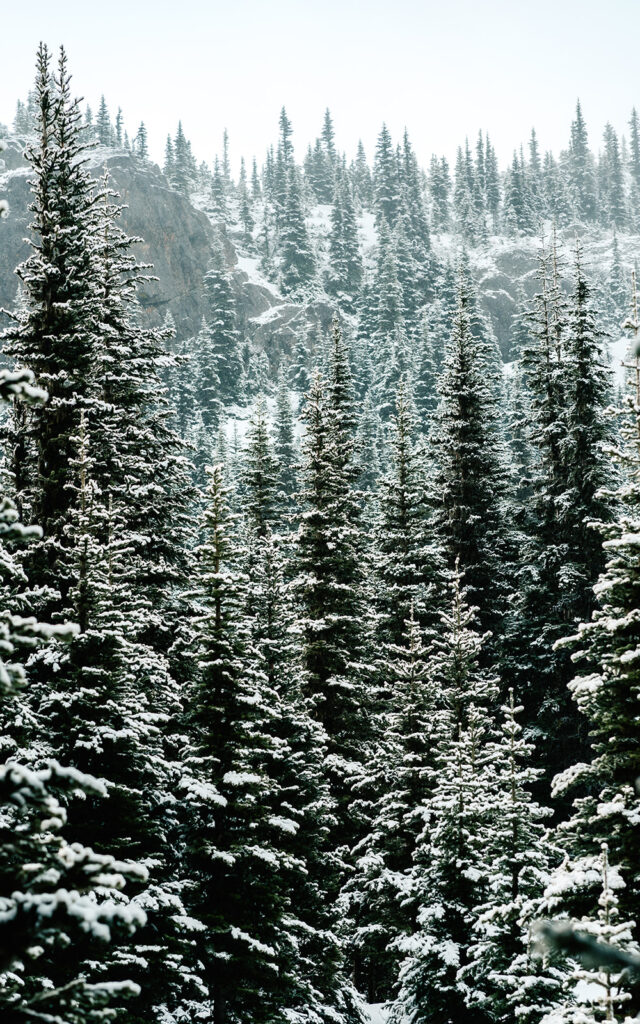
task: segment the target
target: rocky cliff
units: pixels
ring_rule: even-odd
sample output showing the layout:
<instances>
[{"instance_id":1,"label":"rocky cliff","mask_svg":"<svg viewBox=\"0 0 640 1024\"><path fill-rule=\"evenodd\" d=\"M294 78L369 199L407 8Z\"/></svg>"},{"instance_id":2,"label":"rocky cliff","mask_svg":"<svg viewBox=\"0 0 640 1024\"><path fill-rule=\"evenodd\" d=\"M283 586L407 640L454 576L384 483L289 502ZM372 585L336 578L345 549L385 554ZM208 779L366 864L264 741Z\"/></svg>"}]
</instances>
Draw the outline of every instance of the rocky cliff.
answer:
<instances>
[{"instance_id":1,"label":"rocky cliff","mask_svg":"<svg viewBox=\"0 0 640 1024\"><path fill-rule=\"evenodd\" d=\"M107 166L114 188L118 191L125 206L122 221L127 232L144 240L136 245L138 259L152 263L157 281L147 281L140 293L140 302L151 324L162 323L167 311L171 309L180 337L197 331L202 315L202 281L210 255L214 231L206 215L192 207L186 199L168 187L166 180L158 167L148 162L142 163L125 152L102 149L91 151L88 167L97 178ZM15 298L17 280L14 273L15 267L28 253L29 198L29 170L22 156L24 140L11 139L2 155L5 163L4 171L0 170L0 194L10 202L11 217L2 224L0 239L0 305L11 307Z\"/></svg>"},{"instance_id":2,"label":"rocky cliff","mask_svg":"<svg viewBox=\"0 0 640 1024\"><path fill-rule=\"evenodd\" d=\"M123 226L131 234L144 240L136 245L140 261L152 263L157 281L146 282L140 294L142 308L150 324L161 324L168 310L172 311L179 339L195 334L205 313L203 282L217 230L207 215L170 187L160 168L150 162L142 162L123 150L97 149L91 151L87 167L98 178L106 166L124 205ZM224 236L224 252L233 277L240 329L256 349L264 349L275 365L292 351L296 336L314 322L328 328L333 310L329 302L321 300L302 306L282 297L276 286L261 275L257 258L246 254L232 230ZM530 296L535 289L537 238L497 238L470 252L469 257L486 311L490 316L503 353L508 355L510 324L520 283ZM0 225L0 306L11 307L15 300L17 281L13 270L28 253L29 170L22 156L26 140L10 136L0 164L0 195L9 201L12 215ZM596 281L605 279L611 255L612 234L599 228L585 239L585 262ZM311 229L321 249L327 228L328 208L317 208L310 217ZM640 249L640 237L626 236L619 238L622 260L631 267ZM441 259L453 259L460 242L453 236L434 238L434 250ZM360 225L365 256L371 255L374 238L371 215L365 214ZM574 234L565 231L564 243L572 244Z\"/></svg>"}]
</instances>

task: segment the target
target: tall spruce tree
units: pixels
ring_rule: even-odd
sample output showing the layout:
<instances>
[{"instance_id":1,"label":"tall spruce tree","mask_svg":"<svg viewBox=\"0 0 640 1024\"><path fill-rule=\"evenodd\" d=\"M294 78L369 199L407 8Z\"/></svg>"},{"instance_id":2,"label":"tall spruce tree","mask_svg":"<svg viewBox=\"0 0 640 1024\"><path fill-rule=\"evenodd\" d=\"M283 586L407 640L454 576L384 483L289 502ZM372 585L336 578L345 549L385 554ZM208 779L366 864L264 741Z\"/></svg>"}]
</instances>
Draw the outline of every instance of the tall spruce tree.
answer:
<instances>
[{"instance_id":1,"label":"tall spruce tree","mask_svg":"<svg viewBox=\"0 0 640 1024\"><path fill-rule=\"evenodd\" d=\"M34 545L30 558L33 581L41 587L51 587L49 610L54 592L66 592L69 582L65 567L64 527L72 499L68 486L79 408L95 405L95 390L89 381L99 339L100 310L100 269L96 254L97 209L93 185L81 159L85 146L81 139L79 104L72 99L66 54L61 48L56 76L51 75L49 54L43 45L38 51L36 84L38 138L25 152L34 173L31 229L35 238L30 256L17 269L25 300L4 337L7 354L34 373L38 385L48 390L48 403L16 410L16 442L12 456L17 505L26 522L37 522L43 532L42 540Z\"/></svg>"},{"instance_id":2,"label":"tall spruce tree","mask_svg":"<svg viewBox=\"0 0 640 1024\"><path fill-rule=\"evenodd\" d=\"M532 341L522 357L529 391L530 431L535 458L527 529L530 537L522 564L516 650L525 652L517 671L525 688L523 695L527 712L542 735L558 737L552 748L545 746L545 762L556 769L567 765L574 757L579 725L565 687L572 673L566 653L553 644L566 633L567 624L588 616L593 606L592 587L603 564L599 540L589 523L609 519L608 501L599 494L608 477L604 449L608 433L604 410L610 399L609 374L603 359L600 335L592 310L578 246L576 256L574 292L567 307L560 286L556 247L540 257L541 292L536 296L530 322Z\"/></svg>"},{"instance_id":3,"label":"tall spruce tree","mask_svg":"<svg viewBox=\"0 0 640 1024\"><path fill-rule=\"evenodd\" d=\"M292 166L287 175L286 197L283 209L280 243L280 274L283 287L288 293L298 293L311 283L316 273L316 261L306 227L302 199L301 185L296 168Z\"/></svg>"},{"instance_id":4,"label":"tall spruce tree","mask_svg":"<svg viewBox=\"0 0 640 1024\"><path fill-rule=\"evenodd\" d=\"M229 401L236 401L240 398L241 376L240 341L238 330L236 305L230 275L226 267L222 245L220 241L214 246L204 281L204 288L208 312L206 318L207 332L207 344L213 371L217 372L220 389L219 396L214 395L215 382L213 376L208 386L213 390L207 402L209 409L215 409L214 403L217 397Z\"/></svg>"},{"instance_id":5,"label":"tall spruce tree","mask_svg":"<svg viewBox=\"0 0 640 1024\"><path fill-rule=\"evenodd\" d=\"M353 455L355 427L351 376L347 352L339 325L334 321L328 381L324 380L316 370L304 410L306 429L303 445L301 519L296 542L296 574L293 584L300 606L299 632L306 683L318 717L327 732L329 751L327 766L332 794L337 802L337 821L332 840L344 854L357 835L350 806L352 781L365 757L369 720L361 663L363 651L363 611L358 502L352 486L356 469Z\"/></svg>"},{"instance_id":6,"label":"tall spruce tree","mask_svg":"<svg viewBox=\"0 0 640 1024\"><path fill-rule=\"evenodd\" d=\"M574 650L573 659L580 667L577 675L570 683L570 691L587 725L591 749L590 761L568 767L553 783L558 794L575 792L574 811L560 830L572 856L599 856L599 843L608 841L611 863L621 868L627 886L620 896L621 915L637 920L640 909L640 878L633 850L638 797L633 785L638 773L636 696L638 688L636 648L636 575L637 554L636 533L640 455L638 447L638 403L636 339L638 331L638 316L634 290L634 307L627 323L635 335L627 377L627 391L623 407L618 410L619 434L611 453L614 466L619 468L621 480L614 492L617 507L613 519L598 526L604 539L606 564L595 589L597 604L590 619L580 623L577 635L562 644L564 649Z\"/></svg>"},{"instance_id":7,"label":"tall spruce tree","mask_svg":"<svg viewBox=\"0 0 640 1024\"><path fill-rule=\"evenodd\" d=\"M376 794L370 829L354 850L354 871L344 887L341 900L348 923L348 943L357 985L370 1003L390 1000L397 994L399 969L403 958L403 947L415 931L415 892L411 883L412 858L424 825L424 807L434 785L435 753L441 696L429 671L429 658L420 629L411 610L400 644L387 646L381 683L389 698L380 709L375 749L367 769L371 787Z\"/></svg>"},{"instance_id":8,"label":"tall spruce tree","mask_svg":"<svg viewBox=\"0 0 640 1024\"><path fill-rule=\"evenodd\" d=\"M459 558L472 601L479 606L482 626L496 629L501 619L507 594L505 563L508 553L504 498L506 485L503 446L497 424L496 397L488 372L486 346L474 334L472 328L472 295L461 265L458 284L458 300L442 375L439 380L439 406L434 415L430 437L436 464L432 493L434 521L448 566L451 570Z\"/></svg>"},{"instance_id":9,"label":"tall spruce tree","mask_svg":"<svg viewBox=\"0 0 640 1024\"><path fill-rule=\"evenodd\" d=\"M346 175L340 171L337 178L333 204L331 214L331 228L329 239L330 268L326 286L329 293L336 296L340 305L347 311L354 311L361 284L363 273L355 211L349 183Z\"/></svg>"},{"instance_id":10,"label":"tall spruce tree","mask_svg":"<svg viewBox=\"0 0 640 1024\"><path fill-rule=\"evenodd\" d=\"M379 483L380 519L376 548L377 576L377 633L383 647L381 654L384 660L384 644L400 647L411 609L420 626L433 625L437 619L437 604L436 593L439 589L439 555L431 538L430 514L425 476L424 456L417 442L416 416L410 386L401 378L396 392L395 413L391 421L389 467Z\"/></svg>"},{"instance_id":11,"label":"tall spruce tree","mask_svg":"<svg viewBox=\"0 0 640 1024\"><path fill-rule=\"evenodd\" d=\"M434 784L423 808L423 824L414 853L413 883L418 908L416 933L405 943L407 955L400 974L400 994L393 1014L409 1013L414 1021L482 1021L490 1019L488 1014L472 1010L458 976L469 961L475 907L489 889L492 870L486 868L483 859L485 839L497 807L492 794L495 777L496 758L490 704L497 698L498 679L479 669L478 661L484 639L472 628L476 610L469 607L458 567L453 573L451 611L443 615L444 635L431 657L430 672L442 696L436 706L436 747Z\"/></svg>"},{"instance_id":12,"label":"tall spruce tree","mask_svg":"<svg viewBox=\"0 0 640 1024\"><path fill-rule=\"evenodd\" d=\"M576 106L576 114L571 126L568 169L569 173L569 184L573 208L577 219L588 222L594 220L597 212L596 185L593 157L589 149L587 129L579 100Z\"/></svg>"}]
</instances>

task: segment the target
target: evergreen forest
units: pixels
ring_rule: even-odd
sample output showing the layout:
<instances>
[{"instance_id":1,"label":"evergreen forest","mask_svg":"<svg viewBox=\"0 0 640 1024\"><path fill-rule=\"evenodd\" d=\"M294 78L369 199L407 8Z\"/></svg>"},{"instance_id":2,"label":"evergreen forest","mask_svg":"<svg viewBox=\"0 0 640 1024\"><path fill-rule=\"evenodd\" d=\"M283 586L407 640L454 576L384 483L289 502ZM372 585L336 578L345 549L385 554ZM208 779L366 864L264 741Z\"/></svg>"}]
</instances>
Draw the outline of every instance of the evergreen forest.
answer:
<instances>
[{"instance_id":1,"label":"evergreen forest","mask_svg":"<svg viewBox=\"0 0 640 1024\"><path fill-rule=\"evenodd\" d=\"M340 152L329 109L315 143L300 153L286 108L275 118L272 147L235 165L228 133L210 165L195 155L181 123L168 134L162 168L151 159L146 125L132 129L103 96L96 111L77 98L66 53L39 45L33 90L17 103L14 124L0 127L0 225L0 324L0 1022L12 1024L625 1024L640 1015L640 351L636 260L640 252L640 114L629 111L626 133L592 137L579 101L561 153L543 152L534 129L502 167L486 130L421 167L407 131L398 141L382 124L374 154ZM186 288L188 246L179 228L205 238L195 286ZM168 258L155 276L148 241ZM136 196L158 196L155 221ZM172 271L176 302L158 298Z\"/></svg>"}]
</instances>

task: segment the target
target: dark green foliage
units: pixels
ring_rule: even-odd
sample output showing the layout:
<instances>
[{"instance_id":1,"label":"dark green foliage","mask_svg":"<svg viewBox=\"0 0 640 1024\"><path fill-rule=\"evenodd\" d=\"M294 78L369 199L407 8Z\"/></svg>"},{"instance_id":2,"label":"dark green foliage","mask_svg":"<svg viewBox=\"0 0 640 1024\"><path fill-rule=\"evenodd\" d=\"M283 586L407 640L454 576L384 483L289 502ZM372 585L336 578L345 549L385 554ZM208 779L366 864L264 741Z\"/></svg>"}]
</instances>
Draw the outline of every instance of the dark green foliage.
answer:
<instances>
[{"instance_id":1,"label":"dark green foliage","mask_svg":"<svg viewBox=\"0 0 640 1024\"><path fill-rule=\"evenodd\" d=\"M240 353L240 340L237 327L236 305L230 275L227 269L222 244L218 243L214 248L204 281L204 287L208 310L202 338L203 364L206 368L205 387L205 407L213 423L216 419L216 405L221 401L234 401L240 397L242 372Z\"/></svg>"},{"instance_id":2,"label":"dark green foliage","mask_svg":"<svg viewBox=\"0 0 640 1024\"><path fill-rule=\"evenodd\" d=\"M451 569L459 559L472 600L479 606L482 626L495 626L500 618L506 595L505 563L507 548L504 501L506 484L503 446L497 424L496 395L493 390L484 341L474 336L472 317L474 309L470 286L461 269L458 286L458 303L439 387L440 403L433 418L430 439L436 462L432 499L436 526L447 564Z\"/></svg>"},{"instance_id":3,"label":"dark green foliage","mask_svg":"<svg viewBox=\"0 0 640 1024\"><path fill-rule=\"evenodd\" d=\"M280 272L283 288L288 292L297 294L313 281L316 271L315 258L305 224L300 182L296 170L292 166L287 178L286 198L283 210L280 243Z\"/></svg>"}]
</instances>

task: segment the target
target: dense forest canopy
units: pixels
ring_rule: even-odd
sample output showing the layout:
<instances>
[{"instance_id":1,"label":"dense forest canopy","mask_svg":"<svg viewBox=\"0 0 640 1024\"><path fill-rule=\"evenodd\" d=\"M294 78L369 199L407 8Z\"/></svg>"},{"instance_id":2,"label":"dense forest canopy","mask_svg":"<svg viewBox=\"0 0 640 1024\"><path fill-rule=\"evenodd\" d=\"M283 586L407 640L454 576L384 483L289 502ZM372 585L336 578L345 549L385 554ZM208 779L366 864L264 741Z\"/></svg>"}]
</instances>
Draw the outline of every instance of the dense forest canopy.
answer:
<instances>
[{"instance_id":1,"label":"dense forest canopy","mask_svg":"<svg viewBox=\"0 0 640 1024\"><path fill-rule=\"evenodd\" d=\"M3 309L0 675L0 1005L2 1024L195 1024L365 1024L379 1014L393 1024L580 1024L631 1020L640 1010L637 972L625 967L638 954L640 775L640 362L635 262L640 236L640 120L633 109L624 139L609 124L596 154L579 102L563 153L541 153L535 131L502 169L486 132L460 147L453 167L441 156L420 167L407 132L398 143L383 125L371 164L360 144L352 161L337 150L331 113L301 160L284 107L275 145L232 175L227 134L212 166L198 162L180 124L167 141L161 184L167 219L175 195L206 221L209 241L197 299L203 312L196 334L141 303L153 270L139 259L141 240L127 234L117 169L158 186L144 123L132 134L103 98L95 114L75 98L64 49L55 59L40 45L34 87L1 139L8 165L0 167L0 237L20 211L5 199L28 173L30 238L12 309ZM480 269L506 252L518 268L500 313ZM540 921L584 942L543 944ZM170 251L176 236L148 222ZM265 307L250 309L249 286Z\"/></svg>"}]
</instances>

